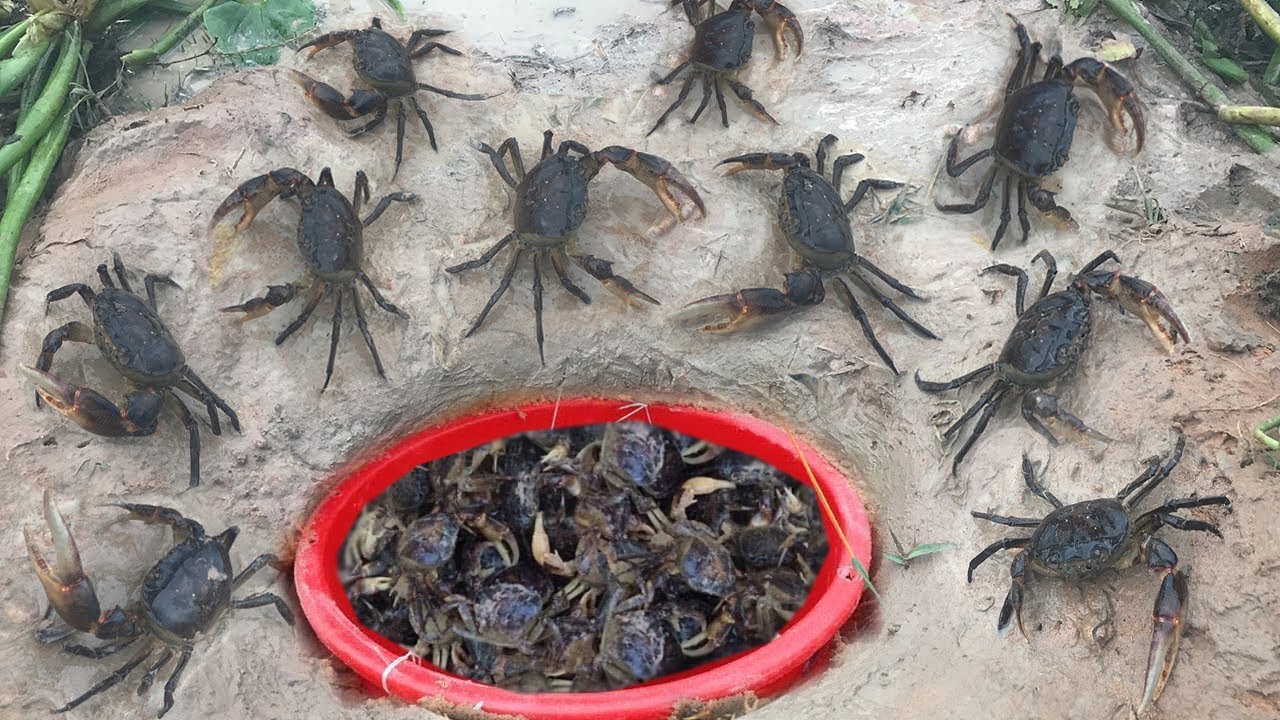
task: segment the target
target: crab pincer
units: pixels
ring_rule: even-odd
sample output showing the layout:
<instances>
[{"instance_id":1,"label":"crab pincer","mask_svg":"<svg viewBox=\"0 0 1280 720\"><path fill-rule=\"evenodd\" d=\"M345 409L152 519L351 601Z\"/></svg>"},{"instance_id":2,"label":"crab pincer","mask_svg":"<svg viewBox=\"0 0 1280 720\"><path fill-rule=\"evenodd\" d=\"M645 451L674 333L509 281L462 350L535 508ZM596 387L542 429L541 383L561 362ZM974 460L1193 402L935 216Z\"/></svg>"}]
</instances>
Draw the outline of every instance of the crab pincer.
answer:
<instances>
[{"instance_id":1,"label":"crab pincer","mask_svg":"<svg viewBox=\"0 0 1280 720\"><path fill-rule=\"evenodd\" d=\"M58 615L72 627L79 631L93 634L102 639L112 639L136 634L134 619L118 606L103 614L92 581L84 572L76 543L64 518L55 505L50 491L46 489L43 495L43 509L55 552L55 563L50 565L37 545L30 527L24 526L23 530L27 550L37 576L41 583L47 599Z\"/></svg>"},{"instance_id":2,"label":"crab pincer","mask_svg":"<svg viewBox=\"0 0 1280 720\"><path fill-rule=\"evenodd\" d=\"M700 217L706 217L706 207L693 185L669 162L658 156L619 146L609 146L593 154L597 162L606 161L634 177L650 188L678 221L683 220L681 205L671 191L672 187L676 188L699 208Z\"/></svg>"},{"instance_id":3,"label":"crab pincer","mask_svg":"<svg viewBox=\"0 0 1280 720\"><path fill-rule=\"evenodd\" d=\"M1133 124L1135 139L1134 156L1144 147L1146 126L1142 105L1132 85L1108 64L1092 58L1081 58L1063 68L1063 77L1069 82L1076 85L1087 85L1096 93L1107 110L1113 129L1122 134L1128 134L1128 129L1124 120L1124 114L1128 114Z\"/></svg>"},{"instance_id":4,"label":"crab pincer","mask_svg":"<svg viewBox=\"0 0 1280 720\"><path fill-rule=\"evenodd\" d=\"M1076 282L1099 295L1116 301L1122 309L1141 319L1168 351L1172 352L1179 339L1185 344L1191 343L1190 334L1165 296L1155 285L1142 279L1117 272L1099 271L1077 278Z\"/></svg>"},{"instance_id":5,"label":"crab pincer","mask_svg":"<svg viewBox=\"0 0 1280 720\"><path fill-rule=\"evenodd\" d=\"M699 328L705 332L729 332L757 326L767 319L807 306L821 303L825 295L820 276L807 271L785 273L784 290L765 287L745 288L737 292L706 297L689 303L679 314L682 319L707 323Z\"/></svg>"},{"instance_id":6,"label":"crab pincer","mask_svg":"<svg viewBox=\"0 0 1280 720\"><path fill-rule=\"evenodd\" d=\"M1182 629L1182 615L1188 599L1188 591L1185 572L1178 570L1165 573L1153 609L1153 630L1143 697L1137 713L1142 713L1159 697L1171 673L1176 660Z\"/></svg>"},{"instance_id":7,"label":"crab pincer","mask_svg":"<svg viewBox=\"0 0 1280 720\"><path fill-rule=\"evenodd\" d=\"M802 54L804 42L804 33L795 14L776 0L744 0L743 4L748 6L764 19L771 31L777 57L783 59L789 47L786 36L789 30L795 42L797 58Z\"/></svg>"}]
</instances>

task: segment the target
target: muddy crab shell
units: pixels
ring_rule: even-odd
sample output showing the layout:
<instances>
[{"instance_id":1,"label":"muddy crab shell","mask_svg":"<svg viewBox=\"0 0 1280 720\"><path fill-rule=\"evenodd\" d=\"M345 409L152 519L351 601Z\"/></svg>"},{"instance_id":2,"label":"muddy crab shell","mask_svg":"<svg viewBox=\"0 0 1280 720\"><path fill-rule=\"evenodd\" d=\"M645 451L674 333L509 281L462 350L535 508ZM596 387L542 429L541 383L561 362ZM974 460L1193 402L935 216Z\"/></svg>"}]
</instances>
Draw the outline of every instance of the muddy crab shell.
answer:
<instances>
[{"instance_id":1,"label":"muddy crab shell","mask_svg":"<svg viewBox=\"0 0 1280 720\"><path fill-rule=\"evenodd\" d=\"M782 429L754 417L727 410L648 403L646 421L760 458L808 485L809 467L831 510L824 527L832 546L805 602L774 641L696 668L618 690L587 693L521 693L471 681L442 671L416 658L405 659L405 649L359 623L343 588L336 557L363 507L417 465L521 432L613 422L625 416L635 399L584 398L536 403L478 413L430 427L392 443L382 445L336 482L301 532L295 566L295 580L301 606L322 643L366 681L372 693L391 693L410 703L430 702L470 709L480 705L487 714L520 716L533 720L659 720L671 717L674 709L690 702L712 702L749 694L759 698L774 696L825 665L836 635L856 609L864 587L850 555L830 521L833 517L863 567L871 563L870 529L863 505L851 488L856 483L814 450Z\"/></svg>"}]
</instances>

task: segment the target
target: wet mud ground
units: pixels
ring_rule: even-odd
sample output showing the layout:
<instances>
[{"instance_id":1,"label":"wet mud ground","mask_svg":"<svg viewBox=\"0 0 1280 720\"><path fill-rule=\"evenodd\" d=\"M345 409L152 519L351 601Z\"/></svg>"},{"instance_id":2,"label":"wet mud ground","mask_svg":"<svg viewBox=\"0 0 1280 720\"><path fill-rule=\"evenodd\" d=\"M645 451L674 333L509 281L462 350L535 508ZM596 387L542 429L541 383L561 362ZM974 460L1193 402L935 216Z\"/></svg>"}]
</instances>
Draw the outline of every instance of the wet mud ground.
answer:
<instances>
[{"instance_id":1,"label":"wet mud ground","mask_svg":"<svg viewBox=\"0 0 1280 720\"><path fill-rule=\"evenodd\" d=\"M39 491L51 487L62 502L104 604L126 601L167 541L159 528L110 522L118 513L100 503L124 500L174 505L215 531L238 524L237 565L267 551L289 554L300 524L349 462L402 432L487 404L607 392L627 401L678 399L743 409L795 430L847 471L872 515L878 550L889 549L890 528L906 544L951 541L960 547L902 568L880 561L871 569L882 601L867 601L840 639L830 667L751 717L1131 718L1141 693L1157 578L1138 568L1089 583L1034 581L1025 608L1029 640L994 633L1010 558L997 556L965 583L969 558L1006 532L968 516L971 509L1036 516L1048 509L1021 486L1020 455L1029 452L1049 489L1067 502L1112 494L1186 433L1184 461L1151 499L1225 493L1233 508L1189 514L1218 523L1226 538L1166 529L1161 534L1191 570L1191 605L1175 675L1148 718L1275 718L1280 711L1280 541L1277 475L1250 444L1250 426L1280 412L1277 324L1262 317L1254 282L1280 262L1263 220L1280 206L1275 160L1250 154L1202 111L1152 53L1128 67L1147 106L1148 148L1134 159L1105 148L1102 113L1088 99L1057 200L1079 219L1078 231L1059 230L1035 215L1028 245L1007 239L995 259L986 247L1000 208L967 217L938 214L931 198L971 199L981 172L935 180L951 132L992 110L1014 56L1008 9L1069 60L1089 52L1115 23L1102 14L1079 28L1035 3L874 2L792 4L808 36L803 57L776 61L764 32L744 80L781 123L773 127L749 117L731 100L728 130L712 114L690 127L691 102L650 138L643 135L675 95L651 83L680 61L693 31L660 3L601 3L555 19L553 3L539 3L541 23L519 24L506 3L473 3L466 10L410 9L413 26L455 28L448 40L467 55L420 61L419 80L462 92L502 94L480 103L425 97L441 146L434 154L411 122L404 166L392 181L393 123L357 141L308 104L284 72L303 58L223 78L183 106L112 119L90 134L40 228L23 247L0 342L0 441L7 476L0 529L0 716L37 716L73 698L120 664L66 656L31 639L45 604L22 545L22 526L40 527ZM183 290L161 289L159 305L197 372L240 412L244 433L204 434L203 485L187 492L186 430L166 419L152 438L119 441L90 435L49 410L37 411L19 365L33 363L45 332L88 313L74 298L44 309L45 292L70 282L88 282L114 249L137 271L169 272ZM743 287L778 284L791 259L774 219L780 176L754 172L724 178L715 163L742 152L811 150L827 131L840 136L838 151L867 154L849 177L895 178L919 186L910 223L872 223L894 193L858 209L859 252L929 297L903 306L944 339L923 340L870 300L871 323L905 374L896 378L878 359L837 298L761 331L712 338L679 327L672 314L688 300ZM939 432L978 396L977 387L937 398L918 391L909 374L947 379L993 360L1014 321L1012 279L977 274L995 260L1022 265L1048 247L1064 273L1113 248L1131 272L1160 286L1191 331L1194 342L1167 355L1139 321L1100 306L1093 343L1060 397L1077 414L1115 440L1050 447L1006 407L954 478ZM545 127L593 147L628 145L671 159L703 192L710 214L651 237L665 212L647 188L608 168L596 179L577 247L604 258L663 305L633 310L577 271L573 275L596 300L588 307L553 285L546 296L547 365L537 362L528 266L478 334L461 337L499 280L503 261L457 277L442 268L476 256L510 229L509 192L471 142L518 137L531 163ZM213 209L242 180L287 165L313 175L332 165L339 188L349 189L359 168L369 173L373 192L416 191L417 203L393 206L366 234L366 269L409 321L371 310L370 325L389 373L382 382L348 317L331 388L321 393L331 314L327 305L282 348L271 343L301 303L242 325L216 310L303 275L292 241L297 210L277 202L262 212L213 285L210 270L218 244L207 231ZM198 646L168 718L421 718L430 711L371 695L300 625L291 631L268 607L235 612ZM159 688L139 699L132 680L70 714L72 718L135 718L160 709ZM54 367L113 396L124 387L91 347L67 345ZM308 72L345 90L353 76L348 48L333 48L304 63ZM378 6L331 7L323 30L364 25ZM291 593L290 579L266 571L241 590ZM1132 211L1145 200L1157 202L1166 220L1153 227Z\"/></svg>"}]
</instances>

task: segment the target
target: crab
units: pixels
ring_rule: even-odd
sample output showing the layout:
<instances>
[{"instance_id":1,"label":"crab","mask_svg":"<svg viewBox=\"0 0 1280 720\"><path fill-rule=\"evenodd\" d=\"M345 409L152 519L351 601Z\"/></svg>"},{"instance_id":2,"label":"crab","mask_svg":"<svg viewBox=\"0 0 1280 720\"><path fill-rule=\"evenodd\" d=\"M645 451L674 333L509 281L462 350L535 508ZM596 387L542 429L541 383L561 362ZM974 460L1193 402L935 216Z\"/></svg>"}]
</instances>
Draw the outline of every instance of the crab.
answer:
<instances>
[{"instance_id":1,"label":"crab","mask_svg":"<svg viewBox=\"0 0 1280 720\"><path fill-rule=\"evenodd\" d=\"M1010 205L1016 184L1018 215L1024 244L1031 228L1025 204L1029 202L1046 216L1066 226L1075 226L1069 211L1056 204L1053 192L1043 189L1042 183L1067 162L1080 107L1073 88L1087 84L1106 106L1113 131L1107 142L1116 150L1115 132L1128 134L1124 114L1130 117L1136 137L1134 155L1141 151L1145 140L1145 121L1142 107L1131 84L1108 64L1092 58L1082 58L1065 65L1057 54L1049 60L1042 81L1032 82L1041 45L1031 41L1025 27L1014 18L1020 49L1018 60L1006 86L1004 105L996 125L995 144L957 163L960 133L953 136L946 157L947 174L954 178L989 156L995 160L983 179L976 199L972 203L936 204L939 210L950 213L974 213L987 205L997 174L1004 177L1001 218L991 244L994 251L1011 221Z\"/></svg>"},{"instance_id":2,"label":"crab","mask_svg":"<svg viewBox=\"0 0 1280 720\"><path fill-rule=\"evenodd\" d=\"M1182 628L1182 613L1189 597L1185 572L1179 569L1177 555L1169 545L1154 535L1162 527L1209 532L1221 538L1221 532L1214 524L1174 514L1179 510L1218 505L1231 505L1225 496L1195 497L1170 500L1147 512L1136 514L1135 507L1171 473L1182 456L1185 440L1180 434L1173 451L1163 463L1159 457L1152 460L1146 470L1114 496L1065 505L1037 481L1030 458L1024 453L1021 472L1029 490L1055 507L1045 518L1009 517L974 511L972 516L1007 526L1034 528L1030 537L1010 537L995 542L976 555L968 566L968 581L972 583L974 570L1000 549L1027 548L1012 561L1012 586L999 613L998 630L1004 632L1015 617L1022 635L1027 636L1021 615L1026 584L1036 575L1078 580L1095 577L1106 570L1127 568L1139 561L1162 576L1153 611L1154 623L1145 687L1138 713L1144 712L1159 696L1173 669Z\"/></svg>"},{"instance_id":3,"label":"crab","mask_svg":"<svg viewBox=\"0 0 1280 720\"><path fill-rule=\"evenodd\" d=\"M1021 393L1021 413L1025 421L1054 446L1059 442L1043 421L1057 421L1078 434L1104 441L1108 439L1061 406L1056 396L1046 390L1073 371L1089 340L1093 326L1093 295L1115 301L1122 311L1128 311L1142 320L1170 353L1179 340L1189 345L1190 335L1162 292L1149 282L1117 271L1097 269L1108 261L1120 262L1114 251L1108 250L1092 260L1074 276L1067 288L1049 294L1056 272L1056 261L1046 249L1032 258L1047 265L1045 280L1038 300L1024 310L1027 281L1026 271L1003 263L985 268L982 273L994 272L1017 277L1016 308L1018 319L997 360L947 382L924 381L917 370L914 382L925 392L942 393L995 374L997 380L942 435L947 440L977 414L972 432L956 454L952 464L952 475L1009 393Z\"/></svg>"},{"instance_id":4,"label":"crab","mask_svg":"<svg viewBox=\"0 0 1280 720\"><path fill-rule=\"evenodd\" d=\"M689 122L694 124L708 106L714 89L724 128L729 126L727 110L721 83L726 84L753 115L772 124L778 124L761 103L754 99L752 90L737 80L737 75L751 59L755 25L751 18L752 12L760 15L771 28L777 57L781 59L788 49L786 34L790 30L795 40L797 58L803 50L804 34L793 12L774 0L733 0L725 11L716 12L716 0L673 0L671 6L682 5L687 18L694 27L695 33L690 56L656 83L663 86L670 84L691 65L694 71L686 77L676 99L660 117L648 134L650 135L663 125L669 115L684 103L695 79L700 80L703 93L701 103Z\"/></svg>"},{"instance_id":5,"label":"crab","mask_svg":"<svg viewBox=\"0 0 1280 720\"><path fill-rule=\"evenodd\" d=\"M177 286L168 276L149 274L144 277L146 300L133 292L119 254L113 252L113 267L120 285L116 287L104 262L97 269L103 288L95 293L87 284L73 283L48 292L46 304L78 294L93 312L93 327L78 321L69 322L46 335L35 368L19 366L36 384L37 406L41 399L88 431L108 437L143 437L155 433L161 411L167 407L188 428L189 440L190 488L200 483L200 435L198 422L174 392L179 391L205 404L212 434L221 435L218 411L224 413L235 430L241 430L237 413L191 370L178 343L157 312L155 289L158 284ZM93 389L66 382L50 372L56 354L66 341L96 344L100 352L131 387L125 395L122 406L118 406Z\"/></svg>"},{"instance_id":6,"label":"crab","mask_svg":"<svg viewBox=\"0 0 1280 720\"><path fill-rule=\"evenodd\" d=\"M500 176L515 192L514 229L478 258L446 268L446 273L457 274L484 266L509 244L516 243L515 251L498 286L464 337L473 335L508 288L522 256L532 253L534 274L533 294L537 342L541 361L545 364L542 318L542 262L548 262L563 287L585 304L592 298L571 280L565 269L570 259L629 304L638 302L659 303L635 287L629 280L613 273L611 262L588 254L569 254L566 250L588 211L588 185L607 162L649 186L679 223L682 219L682 207L670 189L677 189L698 207L702 217L706 215L705 205L693 186L669 162L657 156L614 145L594 152L578 141L565 140L552 152L552 130L544 133L541 159L526 174L517 139L508 137L496 150L484 143L476 147L488 156ZM507 154L515 170L514 178L503 159Z\"/></svg>"},{"instance_id":7,"label":"crab","mask_svg":"<svg viewBox=\"0 0 1280 720\"><path fill-rule=\"evenodd\" d=\"M362 171L357 172L354 192L350 202L335 186L330 168L324 167L316 183L295 168L280 168L246 181L228 196L214 212L211 227L238 207L244 211L234 228L237 234L250 225L260 210L277 197L300 199L300 214L296 239L298 248L308 268L309 280L269 286L264 295L233 306L222 308L222 312L240 312L245 320L260 317L291 301L300 293L306 293L307 300L301 314L276 337L275 344L280 345L303 325L323 299L332 295L335 299L330 348L322 391L327 388L332 376L341 326L344 294L350 296L358 327L370 352L379 376L385 378L385 371L368 327L355 285L357 280L365 286L379 307L403 319L409 315L383 297L363 268L363 231L383 214L392 202L410 202L416 200L415 194L400 192L385 195L364 219L360 219L361 205L371 199L367 175Z\"/></svg>"},{"instance_id":8,"label":"crab","mask_svg":"<svg viewBox=\"0 0 1280 720\"><path fill-rule=\"evenodd\" d=\"M748 327L772 316L794 312L820 303L825 299L824 280L835 279L834 287L853 314L878 355L896 375L900 372L877 338L869 320L849 287L850 281L866 291L921 336L938 340L938 336L915 320L859 271L862 267L892 289L914 299L921 299L919 293L885 272L855 251L855 235L848 217L870 190L902 187L900 182L864 178L846 203L839 198L844 169L864 159L862 154L847 154L834 159L831 180L827 181L825 166L827 150L838 138L828 133L816 148L816 172L810 168L808 157L801 153L751 153L726 159L719 164L738 163L725 174L730 175L746 170L784 170L782 191L778 207L778 220L789 245L800 256L800 269L785 274L784 289L748 288L733 293L708 297L690 303L682 313L691 320L720 320L700 327L705 332L726 332Z\"/></svg>"},{"instance_id":9,"label":"crab","mask_svg":"<svg viewBox=\"0 0 1280 720\"><path fill-rule=\"evenodd\" d=\"M129 513L125 519L171 526L176 544L144 576L139 604L126 609L118 606L103 612L89 576L85 574L75 540L49 491L44 492L43 508L57 557L52 567L41 552L29 527L23 527L27 550L51 607L70 629L49 628L36 634L42 642L57 642L79 631L104 642L91 648L68 640L62 646L68 653L96 659L106 657L142 641L129 661L105 679L54 712L66 712L125 680L134 669L151 657L159 645L159 656L147 666L138 690L140 696L150 688L158 673L177 655L177 662L165 685L160 718L173 707L175 689L192 655L194 641L215 626L228 609L242 609L273 605L287 624L294 625L293 613L279 596L265 591L237 600L231 594L266 565L284 569L276 556L263 553L238 573L233 573L229 552L239 532L234 526L211 538L200 524L167 507L129 503L114 503Z\"/></svg>"},{"instance_id":10,"label":"crab","mask_svg":"<svg viewBox=\"0 0 1280 720\"><path fill-rule=\"evenodd\" d=\"M438 150L433 127L426 113L418 104L414 93L423 90L458 100L474 101L488 99L485 95L459 93L416 81L412 60L426 56L434 50L456 56L461 55L460 51L428 39L448 34L448 30L420 29L413 31L406 46L382 29L380 19L374 17L369 28L327 33L301 46L298 51L309 48L308 59L323 49L350 42L354 52L354 66L358 77L372 89L355 89L346 99L337 89L296 70L290 70L292 77L305 91L308 98L329 116L341 120L357 119L373 114L372 119L349 131L351 136L359 135L375 128L383 122L393 100L397 106L397 139L394 178L402 161L406 122L405 102L411 106L424 126L432 149Z\"/></svg>"}]
</instances>

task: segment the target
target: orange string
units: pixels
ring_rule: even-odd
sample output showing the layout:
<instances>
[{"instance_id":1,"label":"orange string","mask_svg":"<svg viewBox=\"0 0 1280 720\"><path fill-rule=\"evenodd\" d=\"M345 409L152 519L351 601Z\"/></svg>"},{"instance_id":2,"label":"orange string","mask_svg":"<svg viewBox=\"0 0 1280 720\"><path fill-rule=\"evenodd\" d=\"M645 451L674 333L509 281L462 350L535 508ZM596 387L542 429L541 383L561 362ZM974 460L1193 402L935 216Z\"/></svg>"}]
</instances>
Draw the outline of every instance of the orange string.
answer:
<instances>
[{"instance_id":1,"label":"orange string","mask_svg":"<svg viewBox=\"0 0 1280 720\"><path fill-rule=\"evenodd\" d=\"M788 428L787 433L810 481L810 485L814 490L828 518L840 539L844 547L854 562L861 562L857 557L852 547L821 486L818 482L799 444L797 439Z\"/></svg>"}]
</instances>

